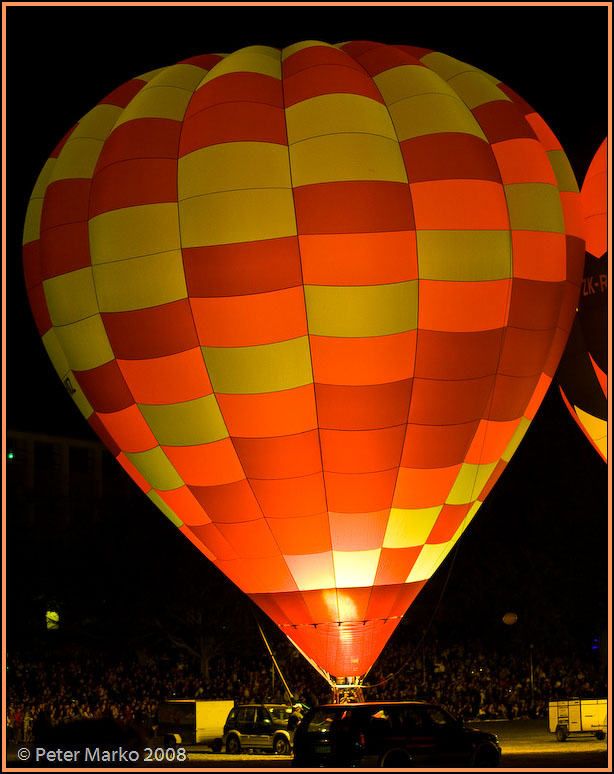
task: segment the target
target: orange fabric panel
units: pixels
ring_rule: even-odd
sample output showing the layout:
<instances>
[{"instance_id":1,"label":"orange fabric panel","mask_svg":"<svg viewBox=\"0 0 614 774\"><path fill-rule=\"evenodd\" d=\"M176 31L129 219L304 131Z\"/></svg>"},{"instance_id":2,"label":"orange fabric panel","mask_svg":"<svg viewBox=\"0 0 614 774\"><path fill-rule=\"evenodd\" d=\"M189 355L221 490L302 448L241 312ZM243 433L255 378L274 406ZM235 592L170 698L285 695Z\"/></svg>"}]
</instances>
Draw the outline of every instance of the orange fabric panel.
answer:
<instances>
[{"instance_id":1,"label":"orange fabric panel","mask_svg":"<svg viewBox=\"0 0 614 774\"><path fill-rule=\"evenodd\" d=\"M484 416L495 382L495 375L460 381L427 380L415 379L413 389L409 418L410 424L457 425L473 421Z\"/></svg>"},{"instance_id":2,"label":"orange fabric panel","mask_svg":"<svg viewBox=\"0 0 614 774\"><path fill-rule=\"evenodd\" d=\"M96 171L122 160L138 158L177 159L180 135L182 126L179 121L165 118L138 118L121 124L113 130L102 147L96 167Z\"/></svg>"},{"instance_id":3,"label":"orange fabric panel","mask_svg":"<svg viewBox=\"0 0 614 774\"><path fill-rule=\"evenodd\" d=\"M504 335L504 327L489 330L469 331L460 332L420 330L418 336L418 344L416 353L415 377L424 379L455 380L472 379L496 373Z\"/></svg>"},{"instance_id":4,"label":"orange fabric panel","mask_svg":"<svg viewBox=\"0 0 614 774\"><path fill-rule=\"evenodd\" d=\"M398 425L407 422L412 383L409 379L388 384L353 387L326 385L315 385L319 424L321 428L356 430L365 430Z\"/></svg>"},{"instance_id":5,"label":"orange fabric panel","mask_svg":"<svg viewBox=\"0 0 614 774\"><path fill-rule=\"evenodd\" d=\"M191 532L199 540L206 544L213 553L218 561L236 559L239 555L237 551L221 533L216 524L209 524L190 527Z\"/></svg>"},{"instance_id":6,"label":"orange fabric panel","mask_svg":"<svg viewBox=\"0 0 614 774\"><path fill-rule=\"evenodd\" d=\"M490 143L493 144L507 140L519 138L537 139L535 133L530 125L514 103L502 100L495 100L478 106L472 110L473 114ZM503 88L504 94L511 96L511 91Z\"/></svg>"},{"instance_id":7,"label":"orange fabric panel","mask_svg":"<svg viewBox=\"0 0 614 774\"><path fill-rule=\"evenodd\" d=\"M445 504L440 512L436 522L431 531L427 540L427 544L436 544L445 543L452 539L458 528L465 518L473 503L457 505Z\"/></svg>"},{"instance_id":8,"label":"orange fabric panel","mask_svg":"<svg viewBox=\"0 0 614 774\"><path fill-rule=\"evenodd\" d=\"M263 240L247 243L237 243L202 247L186 248L182 250L187 287L190 298L244 295L270 291L302 285L301 266L297 236Z\"/></svg>"},{"instance_id":9,"label":"orange fabric panel","mask_svg":"<svg viewBox=\"0 0 614 774\"><path fill-rule=\"evenodd\" d=\"M509 229L510 224L503 186L499 183L488 181L466 180L440 180L411 183L410 187L416 225L417 230L434 229L466 229L470 230L499 229Z\"/></svg>"},{"instance_id":10,"label":"orange fabric panel","mask_svg":"<svg viewBox=\"0 0 614 774\"><path fill-rule=\"evenodd\" d=\"M246 558L259 558L266 559L280 555L279 547L275 541L268 526L267 522L263 517L254 521L235 523L219 523L217 526L220 532L237 551L240 556Z\"/></svg>"},{"instance_id":11,"label":"orange fabric panel","mask_svg":"<svg viewBox=\"0 0 614 774\"><path fill-rule=\"evenodd\" d=\"M251 437L265 437L289 435L315 429L317 424L313 385L305 385L293 389L270 393L247 395L218 394L217 399L227 427L231 436Z\"/></svg>"},{"instance_id":12,"label":"orange fabric panel","mask_svg":"<svg viewBox=\"0 0 614 774\"><path fill-rule=\"evenodd\" d=\"M215 486L191 486L190 489L214 522L241 522L252 521L262 517L262 512L247 481L243 480L227 484Z\"/></svg>"},{"instance_id":13,"label":"orange fabric panel","mask_svg":"<svg viewBox=\"0 0 614 774\"><path fill-rule=\"evenodd\" d=\"M515 328L510 326L506 330L505 338L498 369L499 373L509 376L531 376L541 372L548 358L553 336L553 330L539 330L535 331Z\"/></svg>"},{"instance_id":14,"label":"orange fabric panel","mask_svg":"<svg viewBox=\"0 0 614 774\"><path fill-rule=\"evenodd\" d=\"M552 376L545 373L540 376L532 396L524 412L524 416L529 420L533 419L552 381ZM566 340L566 335L563 339Z\"/></svg>"},{"instance_id":15,"label":"orange fabric panel","mask_svg":"<svg viewBox=\"0 0 614 774\"><path fill-rule=\"evenodd\" d=\"M296 287L275 291L248 295L225 297L195 298L190 301L198 334L199 342L202 346L227 347L266 344L300 337L308 334L303 287Z\"/></svg>"},{"instance_id":16,"label":"orange fabric panel","mask_svg":"<svg viewBox=\"0 0 614 774\"><path fill-rule=\"evenodd\" d=\"M392 507L412 509L425 508L438 506L444 503L460 470L461 464L449 467L436 469L411 469L403 467L399 468L398 477Z\"/></svg>"},{"instance_id":17,"label":"orange fabric panel","mask_svg":"<svg viewBox=\"0 0 614 774\"><path fill-rule=\"evenodd\" d=\"M321 513L327 509L322 472L310 475L287 479L265 480L251 479L250 483L264 514L268 517L277 518L303 516Z\"/></svg>"},{"instance_id":18,"label":"orange fabric panel","mask_svg":"<svg viewBox=\"0 0 614 774\"><path fill-rule=\"evenodd\" d=\"M200 398L212 393L212 388L200 348L196 347L185 351L156 358L133 360L124 360L118 359L117 363L136 402L141 404L160 405L183 402Z\"/></svg>"},{"instance_id":19,"label":"orange fabric panel","mask_svg":"<svg viewBox=\"0 0 614 774\"><path fill-rule=\"evenodd\" d=\"M360 473L387 470L399 464L405 433L405 425L400 425L395 427L361 431L327 430L323 428L320 432L323 468L326 472L347 473Z\"/></svg>"},{"instance_id":20,"label":"orange fabric panel","mask_svg":"<svg viewBox=\"0 0 614 774\"><path fill-rule=\"evenodd\" d=\"M318 45L317 43L296 51L282 61L282 76L284 80L307 68L326 65L342 66L359 71L361 70L360 66L350 57L335 47L324 45Z\"/></svg>"},{"instance_id":21,"label":"orange fabric panel","mask_svg":"<svg viewBox=\"0 0 614 774\"><path fill-rule=\"evenodd\" d=\"M178 517L188 526L208 524L211 521L191 492L186 485L174 490L156 490L159 495L169 506Z\"/></svg>"},{"instance_id":22,"label":"orange fabric panel","mask_svg":"<svg viewBox=\"0 0 614 774\"><path fill-rule=\"evenodd\" d=\"M400 143L409 182L413 183L423 181L475 179L501 183L501 176L491 149L482 139L476 136L462 133L445 132L414 137ZM418 226L422 226L418 220Z\"/></svg>"},{"instance_id":23,"label":"orange fabric panel","mask_svg":"<svg viewBox=\"0 0 614 774\"><path fill-rule=\"evenodd\" d=\"M199 87L194 93L186 110L186 119L213 104L252 101L283 108L282 80L264 74L252 72L230 72L216 77Z\"/></svg>"},{"instance_id":24,"label":"orange fabric panel","mask_svg":"<svg viewBox=\"0 0 614 774\"><path fill-rule=\"evenodd\" d=\"M107 414L97 412L98 417L105 428L111 435L118 446L125 452L142 452L156 447L158 443L137 406L133 405L120 411Z\"/></svg>"},{"instance_id":25,"label":"orange fabric panel","mask_svg":"<svg viewBox=\"0 0 614 774\"><path fill-rule=\"evenodd\" d=\"M562 305L562 297L565 291L565 283L559 282L536 282L520 279L514 279L508 318L509 326L531 330L543 330L556 328L559 322L559 316Z\"/></svg>"},{"instance_id":26,"label":"orange fabric panel","mask_svg":"<svg viewBox=\"0 0 614 774\"><path fill-rule=\"evenodd\" d=\"M396 616L402 616L427 581L418 581L410 583L401 583L397 585L374 586L372 590L370 603L367 612L368 618L386 618Z\"/></svg>"},{"instance_id":27,"label":"orange fabric panel","mask_svg":"<svg viewBox=\"0 0 614 774\"><path fill-rule=\"evenodd\" d=\"M388 521L389 509L372 513L330 513L330 533L332 549L339 551L363 551L381 548Z\"/></svg>"},{"instance_id":28,"label":"orange fabric panel","mask_svg":"<svg viewBox=\"0 0 614 774\"><path fill-rule=\"evenodd\" d=\"M383 510L391 507L397 472L396 467L395 469L369 473L350 474L340 473L325 473L326 497L329 511L343 513L363 513Z\"/></svg>"},{"instance_id":29,"label":"orange fabric panel","mask_svg":"<svg viewBox=\"0 0 614 774\"><path fill-rule=\"evenodd\" d=\"M41 231L58 226L88 220L88 205L90 194L91 178L71 178L51 182L45 192L44 206L42 209L40 227Z\"/></svg>"},{"instance_id":30,"label":"orange fabric panel","mask_svg":"<svg viewBox=\"0 0 614 774\"><path fill-rule=\"evenodd\" d=\"M111 210L140 205L177 201L177 159L136 158L115 163L96 172L89 201L89 218Z\"/></svg>"},{"instance_id":31,"label":"orange fabric panel","mask_svg":"<svg viewBox=\"0 0 614 774\"><path fill-rule=\"evenodd\" d=\"M184 535L198 550L202 552L204 556L214 562L216 561L216 557L192 531L188 526L183 525L178 528Z\"/></svg>"},{"instance_id":32,"label":"orange fabric panel","mask_svg":"<svg viewBox=\"0 0 614 774\"><path fill-rule=\"evenodd\" d=\"M510 377L499 374L496 379L489 411L489 418L496 421L512 421L521 417L525 411L525 407L529 403L540 378L541 374L524 377Z\"/></svg>"},{"instance_id":33,"label":"orange fabric panel","mask_svg":"<svg viewBox=\"0 0 614 774\"><path fill-rule=\"evenodd\" d=\"M480 422L476 433L465 457L465 462L471 464L489 464L496 461L501 457L520 422L520 418L505 422L497 422L486 420Z\"/></svg>"},{"instance_id":34,"label":"orange fabric panel","mask_svg":"<svg viewBox=\"0 0 614 774\"><path fill-rule=\"evenodd\" d=\"M246 593L264 593L271 587L288 592L297 590L297 586L282 556L280 556L267 558L265 563L261 558L248 558L242 557L238 559L218 561L216 566L236 585Z\"/></svg>"},{"instance_id":35,"label":"orange fabric panel","mask_svg":"<svg viewBox=\"0 0 614 774\"><path fill-rule=\"evenodd\" d=\"M162 446L163 450L185 483L189 485L206 486L212 486L238 481L246 477L230 438L224 438L217 441L201 445L178 447Z\"/></svg>"},{"instance_id":36,"label":"orange fabric panel","mask_svg":"<svg viewBox=\"0 0 614 774\"><path fill-rule=\"evenodd\" d=\"M284 518L272 518L268 519L269 526L282 554L286 555L317 554L331 550L331 545L329 521L327 512L300 517Z\"/></svg>"},{"instance_id":37,"label":"orange fabric panel","mask_svg":"<svg viewBox=\"0 0 614 774\"><path fill-rule=\"evenodd\" d=\"M332 234L385 232L414 230L414 219L410 192L407 184L387 181L342 181L300 186L293 191L296 211L298 234Z\"/></svg>"},{"instance_id":38,"label":"orange fabric panel","mask_svg":"<svg viewBox=\"0 0 614 774\"><path fill-rule=\"evenodd\" d=\"M580 207L578 206L579 194L575 192L568 192L563 191L559 192L563 213L565 226L565 230L568 236L575 236L585 239L585 222Z\"/></svg>"},{"instance_id":39,"label":"orange fabric panel","mask_svg":"<svg viewBox=\"0 0 614 774\"><path fill-rule=\"evenodd\" d=\"M464 460L465 456L480 423L476 420L458 425L431 425L409 424L406 431L401 463L405 468L444 468L459 464Z\"/></svg>"},{"instance_id":40,"label":"orange fabric panel","mask_svg":"<svg viewBox=\"0 0 614 774\"><path fill-rule=\"evenodd\" d=\"M382 548L374 583L375 586L385 586L389 584L405 583L406 580L422 549L421 545L407 548Z\"/></svg>"},{"instance_id":41,"label":"orange fabric panel","mask_svg":"<svg viewBox=\"0 0 614 774\"><path fill-rule=\"evenodd\" d=\"M491 146L499 168L502 182L506 184L539 182L556 185L556 179L551 165L544 149L537 141L527 138L518 138L496 143Z\"/></svg>"},{"instance_id":42,"label":"orange fabric panel","mask_svg":"<svg viewBox=\"0 0 614 774\"><path fill-rule=\"evenodd\" d=\"M248 141L257 142L267 142L286 145L287 140L284 110L277 107L255 102L228 102L210 106L192 115L183 122L180 145L180 157L193 151L219 143Z\"/></svg>"},{"instance_id":43,"label":"orange fabric panel","mask_svg":"<svg viewBox=\"0 0 614 774\"><path fill-rule=\"evenodd\" d=\"M85 371L73 371L76 380L82 389L94 411L109 413L126 408L134 403L135 399L128 387L115 360L112 360L102 365Z\"/></svg>"},{"instance_id":44,"label":"orange fabric panel","mask_svg":"<svg viewBox=\"0 0 614 774\"><path fill-rule=\"evenodd\" d=\"M565 255L566 247L566 239L564 234L530 231L511 231L513 259L514 277L540 281L563 281L566 276L566 266L561 257Z\"/></svg>"},{"instance_id":45,"label":"orange fabric panel","mask_svg":"<svg viewBox=\"0 0 614 774\"><path fill-rule=\"evenodd\" d=\"M91 266L91 260L89 242L89 229L87 221L56 226L53 230L42 231L40 237L40 267L43 280L82 268Z\"/></svg>"},{"instance_id":46,"label":"orange fabric panel","mask_svg":"<svg viewBox=\"0 0 614 774\"><path fill-rule=\"evenodd\" d=\"M239 459L248 478L263 479L291 478L314 473L322 468L319 435L317 430L286 436L270 438L233 438L233 444Z\"/></svg>"},{"instance_id":47,"label":"orange fabric panel","mask_svg":"<svg viewBox=\"0 0 614 774\"><path fill-rule=\"evenodd\" d=\"M299 236L299 241L304 283L316 285L337 285L341 286L386 284L412 280L418 277L416 239L414 231L397 231L391 232L348 234L312 234ZM372 260L374 255L378 257L377 261Z\"/></svg>"},{"instance_id":48,"label":"orange fabric panel","mask_svg":"<svg viewBox=\"0 0 614 774\"><path fill-rule=\"evenodd\" d=\"M418 320L420 329L456 331L474 331L500 328L507 323L507 311L512 281L507 279L476 282L456 282L419 280L419 305Z\"/></svg>"},{"instance_id":49,"label":"orange fabric panel","mask_svg":"<svg viewBox=\"0 0 614 774\"><path fill-rule=\"evenodd\" d=\"M383 103L381 95L374 82L369 78L365 72L348 66L344 64L337 65L315 65L299 71L284 79L284 101L286 108L307 99L325 94L345 93L362 95Z\"/></svg>"},{"instance_id":50,"label":"orange fabric panel","mask_svg":"<svg viewBox=\"0 0 614 774\"><path fill-rule=\"evenodd\" d=\"M414 330L391 335L368 337L333 337L310 335L310 341L314 381L324 384L343 385L370 385L394 382L410 378L413 374L416 340L417 332Z\"/></svg>"}]
</instances>

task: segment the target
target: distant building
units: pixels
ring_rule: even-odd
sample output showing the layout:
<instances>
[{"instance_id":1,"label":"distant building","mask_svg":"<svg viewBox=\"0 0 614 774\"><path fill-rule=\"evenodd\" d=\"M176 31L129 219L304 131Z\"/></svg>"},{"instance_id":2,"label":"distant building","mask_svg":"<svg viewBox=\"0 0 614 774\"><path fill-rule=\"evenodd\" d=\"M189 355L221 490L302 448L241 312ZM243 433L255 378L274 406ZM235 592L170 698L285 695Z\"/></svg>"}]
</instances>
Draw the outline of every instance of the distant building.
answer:
<instances>
[{"instance_id":1,"label":"distant building","mask_svg":"<svg viewBox=\"0 0 614 774\"><path fill-rule=\"evenodd\" d=\"M6 486L8 519L18 518L31 524L39 516L46 514L54 519L55 523L64 527L76 521L97 522L106 508L119 503L124 510L134 500L144 498L142 493L100 441L96 441L12 430L6 430Z\"/></svg>"}]
</instances>

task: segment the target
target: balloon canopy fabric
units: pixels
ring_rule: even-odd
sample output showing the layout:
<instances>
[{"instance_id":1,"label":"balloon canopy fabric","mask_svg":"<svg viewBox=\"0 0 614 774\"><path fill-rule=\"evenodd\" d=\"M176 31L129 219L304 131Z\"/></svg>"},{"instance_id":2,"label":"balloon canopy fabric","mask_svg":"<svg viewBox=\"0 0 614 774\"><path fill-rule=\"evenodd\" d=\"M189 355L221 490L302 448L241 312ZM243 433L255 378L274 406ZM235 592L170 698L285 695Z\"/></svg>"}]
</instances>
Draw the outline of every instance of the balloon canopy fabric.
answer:
<instances>
[{"instance_id":1,"label":"balloon canopy fabric","mask_svg":"<svg viewBox=\"0 0 614 774\"><path fill-rule=\"evenodd\" d=\"M576 318L557 373L557 379L562 397L572 416L601 457L607 462L608 432L608 413L607 392L609 337L608 308L607 200L608 194L607 163L607 137L597 151L589 167L580 192L581 203L584 216L586 241L586 256L583 281Z\"/></svg>"},{"instance_id":2,"label":"balloon canopy fabric","mask_svg":"<svg viewBox=\"0 0 614 774\"><path fill-rule=\"evenodd\" d=\"M567 158L551 130L526 102L494 77L440 52L357 40L336 45L306 40L281 50L256 45L225 55L198 56L130 80L106 97L67 134L45 165L32 195L24 233L25 274L30 300L44 345L73 400L128 473L176 526L269 616L316 666L337 678L359 678L369 670L408 607L465 530L522 439L554 375L572 324L582 278L584 240L578 188Z\"/></svg>"}]
</instances>

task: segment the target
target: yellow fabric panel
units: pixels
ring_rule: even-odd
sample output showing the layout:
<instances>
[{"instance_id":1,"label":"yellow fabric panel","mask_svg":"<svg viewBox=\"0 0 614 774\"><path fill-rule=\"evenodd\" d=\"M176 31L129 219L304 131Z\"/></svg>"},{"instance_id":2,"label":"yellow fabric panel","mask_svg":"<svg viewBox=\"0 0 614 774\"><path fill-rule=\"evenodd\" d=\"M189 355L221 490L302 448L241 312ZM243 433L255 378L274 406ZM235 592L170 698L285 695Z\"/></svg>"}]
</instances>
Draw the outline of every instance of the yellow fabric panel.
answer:
<instances>
[{"instance_id":1,"label":"yellow fabric panel","mask_svg":"<svg viewBox=\"0 0 614 774\"><path fill-rule=\"evenodd\" d=\"M92 178L103 144L103 140L86 137L71 137L67 142L61 152L54 167L49 183L60 180L78 178Z\"/></svg>"},{"instance_id":2,"label":"yellow fabric panel","mask_svg":"<svg viewBox=\"0 0 614 774\"><path fill-rule=\"evenodd\" d=\"M72 370L79 371L95 368L108 362L115 357L107 337L106 331L102 322L100 315L96 315L74 323L54 329L60 345L64 352L69 365Z\"/></svg>"},{"instance_id":3,"label":"yellow fabric panel","mask_svg":"<svg viewBox=\"0 0 614 774\"><path fill-rule=\"evenodd\" d=\"M200 398L175 404L157 405L138 405L144 418L160 445L169 446L189 446L216 441L229 436L228 432L214 394Z\"/></svg>"},{"instance_id":4,"label":"yellow fabric panel","mask_svg":"<svg viewBox=\"0 0 614 774\"><path fill-rule=\"evenodd\" d=\"M391 548L402 548L423 545L427 539L443 507L443 505L421 509L406 509L392 508L390 514L382 547Z\"/></svg>"},{"instance_id":5,"label":"yellow fabric panel","mask_svg":"<svg viewBox=\"0 0 614 774\"><path fill-rule=\"evenodd\" d=\"M423 580L428 580L433 574L445 558L454 544L453 540L442 544L425 544L422 549L413 567L406 580L407 583Z\"/></svg>"},{"instance_id":6,"label":"yellow fabric panel","mask_svg":"<svg viewBox=\"0 0 614 774\"><path fill-rule=\"evenodd\" d=\"M185 89L169 86L154 86L150 84L139 91L122 112L117 121L115 127L134 119L145 118L164 118L179 121L183 119L186 108L194 92Z\"/></svg>"},{"instance_id":7,"label":"yellow fabric panel","mask_svg":"<svg viewBox=\"0 0 614 774\"><path fill-rule=\"evenodd\" d=\"M158 446L144 452L125 452L126 456L154 489L166 491L172 489L176 489L183 485L183 481L161 448Z\"/></svg>"},{"instance_id":8,"label":"yellow fabric panel","mask_svg":"<svg viewBox=\"0 0 614 774\"><path fill-rule=\"evenodd\" d=\"M362 551L332 551L335 576L335 585L339 588L368 587L373 585L381 552L381 548Z\"/></svg>"},{"instance_id":9,"label":"yellow fabric panel","mask_svg":"<svg viewBox=\"0 0 614 774\"><path fill-rule=\"evenodd\" d=\"M110 104L102 104L96 106L91 110L81 119L62 150L59 157L60 159L66 150L75 139L82 138L90 138L102 140L106 140L122 111L121 107Z\"/></svg>"},{"instance_id":10,"label":"yellow fabric panel","mask_svg":"<svg viewBox=\"0 0 614 774\"><path fill-rule=\"evenodd\" d=\"M201 347L214 392L233 394L258 394L286 390L305 385L313 382L309 344L307 336L271 344L243 347L220 348L216 347Z\"/></svg>"},{"instance_id":11,"label":"yellow fabric panel","mask_svg":"<svg viewBox=\"0 0 614 774\"><path fill-rule=\"evenodd\" d=\"M336 181L365 180L377 180L407 183L407 176L400 148L396 140L371 134L348 133L328 135L307 139L289 147L293 186L297 187L311 184Z\"/></svg>"},{"instance_id":12,"label":"yellow fabric panel","mask_svg":"<svg viewBox=\"0 0 614 774\"><path fill-rule=\"evenodd\" d=\"M182 245L186 248L263 240L296 235L297 231L292 189L257 189L223 192L190 198L179 203L179 215L181 222Z\"/></svg>"},{"instance_id":13,"label":"yellow fabric panel","mask_svg":"<svg viewBox=\"0 0 614 774\"><path fill-rule=\"evenodd\" d=\"M46 351L60 379L64 381L70 370L70 366L56 333L56 329L50 328L42 337L42 341Z\"/></svg>"},{"instance_id":14,"label":"yellow fabric panel","mask_svg":"<svg viewBox=\"0 0 614 774\"><path fill-rule=\"evenodd\" d=\"M449 96L445 94L425 94L401 100L388 107L400 141L415 137L444 132L456 132L470 134L486 140L485 136L476 120L461 100L456 96Z\"/></svg>"},{"instance_id":15,"label":"yellow fabric panel","mask_svg":"<svg viewBox=\"0 0 614 774\"><path fill-rule=\"evenodd\" d=\"M282 61L298 51L315 46L322 46L330 48L337 48L337 45L334 46L325 42L314 40L304 40L306 41L301 41L286 47L282 49Z\"/></svg>"},{"instance_id":16,"label":"yellow fabric panel","mask_svg":"<svg viewBox=\"0 0 614 774\"><path fill-rule=\"evenodd\" d=\"M144 81L148 83L165 70L168 68L166 66L161 68L157 68L142 74L136 77L136 79Z\"/></svg>"},{"instance_id":17,"label":"yellow fabric panel","mask_svg":"<svg viewBox=\"0 0 614 774\"><path fill-rule=\"evenodd\" d=\"M511 229L516 230L524 230L560 233L565 234L565 227L562 206L557 187L544 183L518 183L504 186L508 207Z\"/></svg>"},{"instance_id":18,"label":"yellow fabric panel","mask_svg":"<svg viewBox=\"0 0 614 774\"><path fill-rule=\"evenodd\" d=\"M481 105L494 101L511 101L507 95L490 80L485 78L482 74L476 71L464 72L452 77L448 82L449 84L468 107L473 109Z\"/></svg>"},{"instance_id":19,"label":"yellow fabric panel","mask_svg":"<svg viewBox=\"0 0 614 774\"><path fill-rule=\"evenodd\" d=\"M239 189L286 188L292 188L287 147L275 143L255 142L233 142L215 144L195 151L179 159L178 164L178 196L180 201L195 196Z\"/></svg>"},{"instance_id":20,"label":"yellow fabric panel","mask_svg":"<svg viewBox=\"0 0 614 774\"><path fill-rule=\"evenodd\" d=\"M380 336L414 330L417 326L418 281L414 280L406 282L371 286L354 286L350 287L305 285L305 293L308 328L311 334L324 336L355 337Z\"/></svg>"},{"instance_id":21,"label":"yellow fabric panel","mask_svg":"<svg viewBox=\"0 0 614 774\"><path fill-rule=\"evenodd\" d=\"M143 90L161 87L160 86L181 88L191 92L195 90L205 75L205 71L200 67L186 63L181 63L175 65L163 68L150 80Z\"/></svg>"},{"instance_id":22,"label":"yellow fabric panel","mask_svg":"<svg viewBox=\"0 0 614 774\"><path fill-rule=\"evenodd\" d=\"M492 463L481 465L477 465L466 463L462 463L459 473L445 502L448 504L459 505L473 502L488 480L497 465L497 461Z\"/></svg>"},{"instance_id":23,"label":"yellow fabric panel","mask_svg":"<svg viewBox=\"0 0 614 774\"><path fill-rule=\"evenodd\" d=\"M441 79L437 73L419 65L402 65L384 71L376 75L373 79L385 102L389 106L405 98L425 94L441 94L456 97L455 92Z\"/></svg>"},{"instance_id":24,"label":"yellow fabric panel","mask_svg":"<svg viewBox=\"0 0 614 774\"><path fill-rule=\"evenodd\" d=\"M27 209L24 225L22 244L24 245L37 240L40 236L40 230L43 201L47 188L52 177L57 160L56 158L49 158L45 163L35 183Z\"/></svg>"},{"instance_id":25,"label":"yellow fabric panel","mask_svg":"<svg viewBox=\"0 0 614 774\"><path fill-rule=\"evenodd\" d=\"M368 133L396 140L396 134L387 108L371 98L354 94L326 94L301 101L287 108L285 112L288 141L290 145L308 138L327 134L357 132Z\"/></svg>"},{"instance_id":26,"label":"yellow fabric panel","mask_svg":"<svg viewBox=\"0 0 614 774\"><path fill-rule=\"evenodd\" d=\"M605 459L607 460L608 452L608 438L607 434L608 430L608 425L607 421L603 420L584 411L577 406L573 407L581 423Z\"/></svg>"},{"instance_id":27,"label":"yellow fabric panel","mask_svg":"<svg viewBox=\"0 0 614 774\"><path fill-rule=\"evenodd\" d=\"M457 281L475 281L504 279L512 276L512 255L511 236L508 231L486 230L482 231L462 230L420 230L416 232L419 273L421 279Z\"/></svg>"},{"instance_id":28,"label":"yellow fabric panel","mask_svg":"<svg viewBox=\"0 0 614 774\"><path fill-rule=\"evenodd\" d=\"M96 314L99 310L93 280L91 266L80 269L42 281L45 298L53 326L60 326L69 324Z\"/></svg>"},{"instance_id":29,"label":"yellow fabric panel","mask_svg":"<svg viewBox=\"0 0 614 774\"><path fill-rule=\"evenodd\" d=\"M284 555L284 559L299 590L303 591L321 589L330 589L336 587L332 555L331 550L320 554L300 555Z\"/></svg>"},{"instance_id":30,"label":"yellow fabric panel","mask_svg":"<svg viewBox=\"0 0 614 774\"><path fill-rule=\"evenodd\" d=\"M546 152L554 173L560 191L579 193L579 187L572 168L568 158L563 150L552 150Z\"/></svg>"},{"instance_id":31,"label":"yellow fabric panel","mask_svg":"<svg viewBox=\"0 0 614 774\"><path fill-rule=\"evenodd\" d=\"M255 45L243 48L227 56L213 67L202 80L202 85L221 75L238 72L249 72L262 74L281 79L281 52L271 47Z\"/></svg>"},{"instance_id":32,"label":"yellow fabric panel","mask_svg":"<svg viewBox=\"0 0 614 774\"><path fill-rule=\"evenodd\" d=\"M531 421L524 416L520 418L519 424L514 433L501 457L503 461L508 462L515 452L527 431Z\"/></svg>"},{"instance_id":33,"label":"yellow fabric panel","mask_svg":"<svg viewBox=\"0 0 614 774\"><path fill-rule=\"evenodd\" d=\"M181 521L170 507L153 488L147 495L149 498L176 527L180 527L183 526L183 522Z\"/></svg>"},{"instance_id":34,"label":"yellow fabric panel","mask_svg":"<svg viewBox=\"0 0 614 774\"><path fill-rule=\"evenodd\" d=\"M40 230L43 201L43 197L39 198L31 198L28 204L24 223L24 227L22 241L23 245L36 241L40 238Z\"/></svg>"},{"instance_id":35,"label":"yellow fabric panel","mask_svg":"<svg viewBox=\"0 0 614 774\"><path fill-rule=\"evenodd\" d=\"M173 302L187 297L187 291L181 250L175 250L122 261L95 265L93 269L94 281L100 312L120 312L147 308Z\"/></svg>"},{"instance_id":36,"label":"yellow fabric panel","mask_svg":"<svg viewBox=\"0 0 614 774\"><path fill-rule=\"evenodd\" d=\"M465 72L476 73L486 76L487 74L475 67L455 58L443 53L434 51L420 58L420 61L429 68L437 73L443 80L448 81L453 77ZM492 82L497 83L500 82L492 76L488 76Z\"/></svg>"},{"instance_id":37,"label":"yellow fabric panel","mask_svg":"<svg viewBox=\"0 0 614 774\"><path fill-rule=\"evenodd\" d=\"M181 239L179 229L178 207L175 202L142 205L112 210L89 219L89 234L92 265L181 249Z\"/></svg>"}]
</instances>

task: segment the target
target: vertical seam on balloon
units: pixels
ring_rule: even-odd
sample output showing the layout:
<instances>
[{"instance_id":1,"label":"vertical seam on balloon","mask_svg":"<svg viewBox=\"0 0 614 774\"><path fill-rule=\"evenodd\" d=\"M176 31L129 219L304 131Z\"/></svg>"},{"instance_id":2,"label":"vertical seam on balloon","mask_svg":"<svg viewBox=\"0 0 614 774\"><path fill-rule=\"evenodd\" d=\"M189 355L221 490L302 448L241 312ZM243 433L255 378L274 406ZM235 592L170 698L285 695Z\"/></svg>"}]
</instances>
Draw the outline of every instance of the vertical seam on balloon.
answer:
<instances>
[{"instance_id":1,"label":"vertical seam on balloon","mask_svg":"<svg viewBox=\"0 0 614 774\"><path fill-rule=\"evenodd\" d=\"M280 80L282 104L284 113L284 120L286 131L286 137L288 157L288 170L292 195L294 218L296 229L296 243L301 275L301 281L307 330L307 341L308 345L312 378L313 397L316 422L316 428L318 435L318 445L324 497L328 526L330 549L330 554L334 578L334 564L332 546L332 541L326 484L323 461L317 399L316 398L315 383L308 316L302 260L300 245L298 223L296 212L295 190L293 185L290 146L287 128L286 105L284 84L283 59L283 50L280 50L280 66L281 76ZM339 618L338 599L337 601L337 614ZM298 589L302 599L302 589Z\"/></svg>"},{"instance_id":2,"label":"vertical seam on balloon","mask_svg":"<svg viewBox=\"0 0 614 774\"><path fill-rule=\"evenodd\" d=\"M413 368L409 390L409 396L406 419L404 423L403 438L401 445L395 481L389 508L388 521L390 517L398 484L402 458L407 434L415 374L419 331L419 313L420 279L417 237L417 227L409 177L399 138L398 132L388 105L373 77L369 74L374 86L380 94L383 103L388 113L391 124L395 132L397 144L407 178L407 186L414 227L413 232L416 248L416 269L417 273L416 282L416 334L414 348ZM391 611L402 593L403 588L408 584L406 580L399 584L394 602L390 606ZM395 46L391 46L397 51L409 62L413 64L414 58ZM391 620L392 616L388 615L383 621ZM382 544L376 575L381 557ZM373 591L373 585L372 587L369 602Z\"/></svg>"},{"instance_id":3,"label":"vertical seam on balloon","mask_svg":"<svg viewBox=\"0 0 614 774\"><path fill-rule=\"evenodd\" d=\"M177 218L178 216L180 246L184 276L186 284L186 296L203 364L211 386L211 393L214 398L222 419L237 461L241 468L245 480L263 518L264 513L248 478L242 462L238 454L227 424L208 370L205 356L198 337L198 331L194 317L185 269L183 246L181 242L181 229L180 224L181 220L179 202L179 152L186 114L191 102L199 88L204 85L203 80L222 62L226 61L226 56L224 56L208 70L203 69L204 75L194 89L191 97L185 109L183 119L180 123L180 130L177 147ZM224 535L225 541L238 553L236 546ZM204 507L199 503L204 514L210 518ZM219 523L211 520L212 524L216 525Z\"/></svg>"}]
</instances>

